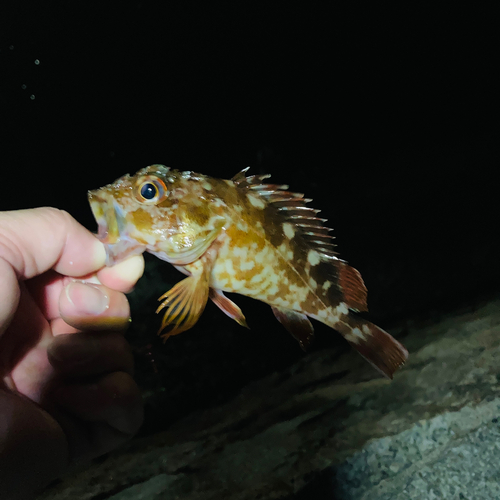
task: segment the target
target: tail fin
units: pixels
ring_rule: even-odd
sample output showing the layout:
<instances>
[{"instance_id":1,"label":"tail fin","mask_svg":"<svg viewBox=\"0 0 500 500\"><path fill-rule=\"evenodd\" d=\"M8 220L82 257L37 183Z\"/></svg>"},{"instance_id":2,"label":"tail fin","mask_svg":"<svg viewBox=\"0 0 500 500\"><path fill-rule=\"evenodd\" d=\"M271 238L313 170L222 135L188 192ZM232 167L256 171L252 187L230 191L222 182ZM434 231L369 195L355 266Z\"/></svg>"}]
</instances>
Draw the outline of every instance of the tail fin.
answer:
<instances>
[{"instance_id":1,"label":"tail fin","mask_svg":"<svg viewBox=\"0 0 500 500\"><path fill-rule=\"evenodd\" d=\"M347 315L343 315L341 319L331 326L342 334L343 336L350 344L356 350L379 371L388 378L392 379L395 371L404 364L408 356L408 352L405 347L385 331L374 324L366 320Z\"/></svg>"}]
</instances>

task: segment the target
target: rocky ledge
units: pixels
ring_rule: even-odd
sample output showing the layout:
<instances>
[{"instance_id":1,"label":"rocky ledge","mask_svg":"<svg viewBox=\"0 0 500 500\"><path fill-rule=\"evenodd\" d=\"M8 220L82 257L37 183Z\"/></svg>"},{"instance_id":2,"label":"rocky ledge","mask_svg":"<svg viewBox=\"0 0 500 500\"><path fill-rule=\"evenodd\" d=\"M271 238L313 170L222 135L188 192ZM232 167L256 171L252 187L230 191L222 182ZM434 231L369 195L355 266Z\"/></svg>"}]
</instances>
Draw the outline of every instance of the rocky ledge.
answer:
<instances>
[{"instance_id":1,"label":"rocky ledge","mask_svg":"<svg viewBox=\"0 0 500 500\"><path fill-rule=\"evenodd\" d=\"M500 303L498 299L430 321L407 324L392 332L403 341L410 352L408 364L390 381L382 380L352 352L339 354L336 349L324 349L308 355L285 370L249 384L233 399L215 408L194 412L173 424L164 432L139 438L89 467L64 478L39 497L44 500L89 499L174 499L193 500L222 499L235 500L258 499L357 499L500 499L500 402Z\"/></svg>"}]
</instances>

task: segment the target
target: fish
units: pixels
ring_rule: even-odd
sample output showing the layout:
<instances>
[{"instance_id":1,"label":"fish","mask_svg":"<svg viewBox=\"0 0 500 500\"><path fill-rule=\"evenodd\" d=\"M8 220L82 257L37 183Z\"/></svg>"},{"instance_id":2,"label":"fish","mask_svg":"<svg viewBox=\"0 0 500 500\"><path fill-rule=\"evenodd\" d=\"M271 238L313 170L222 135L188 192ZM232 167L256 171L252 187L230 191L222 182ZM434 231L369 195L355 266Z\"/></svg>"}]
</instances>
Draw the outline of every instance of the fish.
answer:
<instances>
[{"instance_id":1,"label":"fish","mask_svg":"<svg viewBox=\"0 0 500 500\"><path fill-rule=\"evenodd\" d=\"M247 175L248 167L240 171L230 180L215 178L190 171L181 171L159 164L154 164L140 170L133 176L126 174L109 185L88 192L88 199L98 226L97 236L106 247L106 265L110 266L132 255L148 252L169 263L187 276L161 296L157 313L165 311L159 332L164 340L192 328L200 317L209 299L228 316L244 327L248 327L244 313L224 292L241 294L269 304L276 318L297 341L303 350L307 350L313 340L314 330L310 318L323 323L340 333L354 349L386 377L392 378L395 371L405 363L409 353L404 346L387 332L357 314L367 311L367 291L360 273L339 257L326 220L317 216L320 211L307 206L312 200L299 193L290 191L287 184L272 184L267 181L270 175Z\"/></svg>"}]
</instances>

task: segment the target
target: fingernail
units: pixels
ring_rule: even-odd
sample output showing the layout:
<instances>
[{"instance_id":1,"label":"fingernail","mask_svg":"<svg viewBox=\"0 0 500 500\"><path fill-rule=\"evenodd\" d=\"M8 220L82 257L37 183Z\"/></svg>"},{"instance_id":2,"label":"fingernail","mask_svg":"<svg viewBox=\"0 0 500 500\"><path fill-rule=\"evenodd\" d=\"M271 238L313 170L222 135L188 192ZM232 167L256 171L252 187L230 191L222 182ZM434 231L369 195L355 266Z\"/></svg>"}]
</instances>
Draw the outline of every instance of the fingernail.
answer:
<instances>
[{"instance_id":1,"label":"fingernail","mask_svg":"<svg viewBox=\"0 0 500 500\"><path fill-rule=\"evenodd\" d=\"M68 299L80 313L91 315L98 315L103 313L109 306L109 297L102 289L92 284L75 281L67 284L65 291Z\"/></svg>"}]
</instances>

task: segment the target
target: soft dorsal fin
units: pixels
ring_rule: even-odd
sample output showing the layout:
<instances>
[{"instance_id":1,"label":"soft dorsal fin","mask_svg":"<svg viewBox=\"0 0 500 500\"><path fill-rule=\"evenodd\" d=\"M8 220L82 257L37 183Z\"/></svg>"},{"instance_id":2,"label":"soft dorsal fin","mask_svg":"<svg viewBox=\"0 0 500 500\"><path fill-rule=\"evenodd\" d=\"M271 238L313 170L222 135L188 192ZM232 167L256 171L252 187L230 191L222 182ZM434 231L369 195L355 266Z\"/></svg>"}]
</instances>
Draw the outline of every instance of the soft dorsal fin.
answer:
<instances>
[{"instance_id":1,"label":"soft dorsal fin","mask_svg":"<svg viewBox=\"0 0 500 500\"><path fill-rule=\"evenodd\" d=\"M367 302L367 291L360 273L341 259L336 262L338 284L342 289L344 300L348 307L353 310L358 312L362 311L364 312L368 311Z\"/></svg>"},{"instance_id":2,"label":"soft dorsal fin","mask_svg":"<svg viewBox=\"0 0 500 500\"><path fill-rule=\"evenodd\" d=\"M250 191L263 199L268 207L272 209L282 223L288 222L293 226L294 234L299 236L310 249L314 249L327 258L336 258L335 246L333 242L334 237L328 233L333 230L323 225L328 220L317 217L319 211L305 205L313 200L304 198L304 194L288 191L289 185L283 185L264 183L265 179L269 178L270 174L246 176L249 166L234 176L232 180L238 188Z\"/></svg>"}]
</instances>

